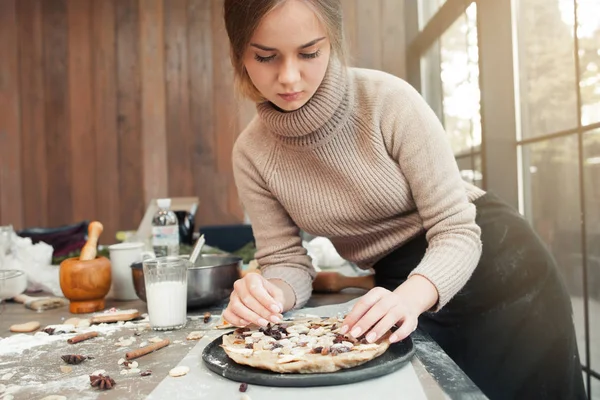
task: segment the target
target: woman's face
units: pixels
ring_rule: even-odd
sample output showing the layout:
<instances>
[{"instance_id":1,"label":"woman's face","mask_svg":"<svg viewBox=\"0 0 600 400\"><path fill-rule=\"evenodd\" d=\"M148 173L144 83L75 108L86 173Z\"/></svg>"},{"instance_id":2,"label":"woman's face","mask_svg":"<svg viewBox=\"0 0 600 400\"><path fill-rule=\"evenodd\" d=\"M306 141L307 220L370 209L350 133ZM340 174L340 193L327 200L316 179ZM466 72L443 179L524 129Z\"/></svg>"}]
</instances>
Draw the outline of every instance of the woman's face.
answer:
<instances>
[{"instance_id":1,"label":"woman's face","mask_svg":"<svg viewBox=\"0 0 600 400\"><path fill-rule=\"evenodd\" d=\"M321 83L325 75L331 50L330 43L325 30L315 14L304 2L296 0L288 0L265 16L254 33L244 56L244 64L251 80L262 96L284 111L291 111L299 109L311 98Z\"/></svg>"}]
</instances>

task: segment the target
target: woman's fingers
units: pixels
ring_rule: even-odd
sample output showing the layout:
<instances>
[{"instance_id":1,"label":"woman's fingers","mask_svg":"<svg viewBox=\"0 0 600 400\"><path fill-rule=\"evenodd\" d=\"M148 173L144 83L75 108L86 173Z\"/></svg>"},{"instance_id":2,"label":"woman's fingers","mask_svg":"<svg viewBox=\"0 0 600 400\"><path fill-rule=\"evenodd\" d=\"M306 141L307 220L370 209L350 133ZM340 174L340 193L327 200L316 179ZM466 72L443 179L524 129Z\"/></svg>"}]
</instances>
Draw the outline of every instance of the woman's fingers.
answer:
<instances>
[{"instance_id":1,"label":"woman's fingers","mask_svg":"<svg viewBox=\"0 0 600 400\"><path fill-rule=\"evenodd\" d=\"M232 312L234 314L239 317L239 318L261 326L267 326L269 322L264 318L253 310L245 305L239 297L238 293L235 292L231 294L230 303L228 307Z\"/></svg>"},{"instance_id":2,"label":"woman's fingers","mask_svg":"<svg viewBox=\"0 0 600 400\"><path fill-rule=\"evenodd\" d=\"M248 274L244 279L248 290L252 295L259 303L273 314L279 314L284 311L280 306L278 301L270 294L266 287L268 283L266 279L261 276L257 274Z\"/></svg>"},{"instance_id":3,"label":"woman's fingers","mask_svg":"<svg viewBox=\"0 0 600 400\"><path fill-rule=\"evenodd\" d=\"M371 343L375 341L379 336L377 333L372 331L372 328L387 316L394 318L390 315L390 311L393 307L390 303L389 295L381 298L356 322L350 333L355 338L364 334L367 341ZM393 321L389 326L390 328L393 324Z\"/></svg>"},{"instance_id":4,"label":"woman's fingers","mask_svg":"<svg viewBox=\"0 0 600 400\"><path fill-rule=\"evenodd\" d=\"M352 336L356 337L365 332L364 327L356 325L373 306L378 303L381 298L386 295L389 291L380 287L377 287L372 289L359 300L345 318L340 333L345 334L350 331Z\"/></svg>"},{"instance_id":5,"label":"woman's fingers","mask_svg":"<svg viewBox=\"0 0 600 400\"><path fill-rule=\"evenodd\" d=\"M278 312L276 313L267 309L263 304L257 300L256 295L256 290L250 289L248 286L248 282L244 282L243 280L237 285L234 284L236 294L240 300L245 306L259 315L265 320L269 322L278 323L281 321L282 316Z\"/></svg>"},{"instance_id":6,"label":"woman's fingers","mask_svg":"<svg viewBox=\"0 0 600 400\"><path fill-rule=\"evenodd\" d=\"M229 304L223 314L223 319L231 324L235 326L246 326L250 322L242 318L233 311L233 305L240 301L234 291L231 295Z\"/></svg>"},{"instance_id":7,"label":"woman's fingers","mask_svg":"<svg viewBox=\"0 0 600 400\"><path fill-rule=\"evenodd\" d=\"M397 330L390 336L389 340L393 343L404 339L410 335L418 326L418 319L405 319Z\"/></svg>"},{"instance_id":8,"label":"woman's fingers","mask_svg":"<svg viewBox=\"0 0 600 400\"><path fill-rule=\"evenodd\" d=\"M395 325L398 321L404 317L398 317L398 314L390 310L370 331L367 335L366 338L369 343L372 343L379 339ZM392 341L391 336L390 337L390 341Z\"/></svg>"}]
</instances>

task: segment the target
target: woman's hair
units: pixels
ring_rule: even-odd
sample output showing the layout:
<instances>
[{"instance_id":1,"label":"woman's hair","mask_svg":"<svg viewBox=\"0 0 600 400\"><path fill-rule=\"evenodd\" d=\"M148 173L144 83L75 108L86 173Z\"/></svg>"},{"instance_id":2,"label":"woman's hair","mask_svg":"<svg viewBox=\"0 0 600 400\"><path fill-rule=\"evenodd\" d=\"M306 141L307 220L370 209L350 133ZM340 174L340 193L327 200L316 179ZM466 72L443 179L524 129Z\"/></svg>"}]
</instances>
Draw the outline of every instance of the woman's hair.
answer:
<instances>
[{"instance_id":1,"label":"woman's hair","mask_svg":"<svg viewBox=\"0 0 600 400\"><path fill-rule=\"evenodd\" d=\"M235 85L240 94L256 102L265 101L263 97L253 84L243 64L243 57L251 38L264 16L287 0L224 0L224 17L226 29L230 43L230 53L234 71ZM331 45L333 56L346 65L346 48L343 31L342 12L340 0L302 0L314 11L327 32Z\"/></svg>"}]
</instances>

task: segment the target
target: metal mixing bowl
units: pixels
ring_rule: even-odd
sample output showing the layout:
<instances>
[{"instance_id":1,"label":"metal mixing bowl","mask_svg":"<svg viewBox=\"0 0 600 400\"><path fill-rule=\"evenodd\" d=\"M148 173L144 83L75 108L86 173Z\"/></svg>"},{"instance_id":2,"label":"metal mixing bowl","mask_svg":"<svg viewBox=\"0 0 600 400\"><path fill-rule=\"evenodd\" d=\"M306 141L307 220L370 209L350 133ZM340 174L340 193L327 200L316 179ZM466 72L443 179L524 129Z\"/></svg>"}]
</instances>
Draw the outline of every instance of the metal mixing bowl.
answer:
<instances>
[{"instance_id":1,"label":"metal mixing bowl","mask_svg":"<svg viewBox=\"0 0 600 400\"><path fill-rule=\"evenodd\" d=\"M216 304L227 298L232 292L234 282L239 279L242 262L242 258L232 255L210 254L201 254L198 258L194 266L188 269L188 279L187 302L188 308L198 308ZM145 286L142 262L131 264L133 282L136 294L142 300L146 302Z\"/></svg>"}]
</instances>

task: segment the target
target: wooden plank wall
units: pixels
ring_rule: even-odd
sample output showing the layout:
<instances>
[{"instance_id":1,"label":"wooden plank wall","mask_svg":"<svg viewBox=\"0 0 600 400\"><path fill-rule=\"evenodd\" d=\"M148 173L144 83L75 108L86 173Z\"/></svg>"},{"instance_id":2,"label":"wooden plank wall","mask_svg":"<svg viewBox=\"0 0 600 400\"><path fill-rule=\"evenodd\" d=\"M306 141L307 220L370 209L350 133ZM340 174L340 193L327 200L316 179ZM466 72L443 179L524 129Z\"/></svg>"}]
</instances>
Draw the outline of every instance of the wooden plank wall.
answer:
<instances>
[{"instance_id":1,"label":"wooden plank wall","mask_svg":"<svg viewBox=\"0 0 600 400\"><path fill-rule=\"evenodd\" d=\"M250 102L236 100L228 54L228 44L221 15L222 0L0 0L0 225L13 224L16 229L38 226L53 227L85 220L101 220L105 226L104 242L113 242L116 230L136 229L150 199L165 196L198 196L201 201L197 224L223 224L243 221L243 216L232 177L230 152L238 133L254 115L254 106ZM405 78L405 47L403 21L403 0L342 0L352 65L381 69Z\"/></svg>"}]
</instances>

